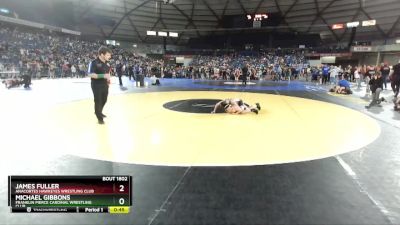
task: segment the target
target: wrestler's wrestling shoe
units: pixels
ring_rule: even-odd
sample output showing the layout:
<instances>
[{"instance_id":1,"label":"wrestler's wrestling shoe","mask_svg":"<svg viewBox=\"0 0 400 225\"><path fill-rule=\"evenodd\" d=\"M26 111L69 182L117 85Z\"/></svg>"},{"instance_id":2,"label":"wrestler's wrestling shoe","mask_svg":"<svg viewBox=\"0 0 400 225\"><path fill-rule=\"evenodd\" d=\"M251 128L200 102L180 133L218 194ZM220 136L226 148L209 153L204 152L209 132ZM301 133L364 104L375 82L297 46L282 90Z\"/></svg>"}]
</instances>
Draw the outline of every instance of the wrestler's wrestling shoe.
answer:
<instances>
[{"instance_id":1,"label":"wrestler's wrestling shoe","mask_svg":"<svg viewBox=\"0 0 400 225\"><path fill-rule=\"evenodd\" d=\"M256 103L256 106L258 110L261 110L260 104L258 103Z\"/></svg>"},{"instance_id":2,"label":"wrestler's wrestling shoe","mask_svg":"<svg viewBox=\"0 0 400 225\"><path fill-rule=\"evenodd\" d=\"M251 109L251 112L255 112L253 113L258 114L258 110L256 109Z\"/></svg>"},{"instance_id":3,"label":"wrestler's wrestling shoe","mask_svg":"<svg viewBox=\"0 0 400 225\"><path fill-rule=\"evenodd\" d=\"M98 120L98 124L102 125L105 124L104 120Z\"/></svg>"}]
</instances>

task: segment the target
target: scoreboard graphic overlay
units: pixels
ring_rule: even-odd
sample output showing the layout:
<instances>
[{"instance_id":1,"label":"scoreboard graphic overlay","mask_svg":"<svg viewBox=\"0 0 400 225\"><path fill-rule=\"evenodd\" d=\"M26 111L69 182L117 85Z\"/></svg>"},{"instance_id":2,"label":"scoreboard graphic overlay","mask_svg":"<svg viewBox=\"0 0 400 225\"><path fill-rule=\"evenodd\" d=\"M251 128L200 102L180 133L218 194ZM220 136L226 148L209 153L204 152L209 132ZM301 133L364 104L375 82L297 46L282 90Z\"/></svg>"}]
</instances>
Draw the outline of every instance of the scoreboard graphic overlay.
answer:
<instances>
[{"instance_id":1,"label":"scoreboard graphic overlay","mask_svg":"<svg viewBox=\"0 0 400 225\"><path fill-rule=\"evenodd\" d=\"M132 176L116 176L112 175L110 176L8 176L8 205L13 213L129 213L130 206L132 205Z\"/></svg>"}]
</instances>

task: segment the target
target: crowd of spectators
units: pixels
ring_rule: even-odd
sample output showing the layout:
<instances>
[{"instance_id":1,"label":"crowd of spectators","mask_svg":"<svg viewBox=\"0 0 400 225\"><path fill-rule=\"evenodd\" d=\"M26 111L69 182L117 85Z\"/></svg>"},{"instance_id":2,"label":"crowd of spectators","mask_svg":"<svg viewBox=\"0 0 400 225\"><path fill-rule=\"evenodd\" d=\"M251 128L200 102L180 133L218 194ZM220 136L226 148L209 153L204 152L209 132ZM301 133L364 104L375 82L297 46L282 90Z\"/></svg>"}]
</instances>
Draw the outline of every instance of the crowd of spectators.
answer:
<instances>
[{"instance_id":1,"label":"crowd of spectators","mask_svg":"<svg viewBox=\"0 0 400 225\"><path fill-rule=\"evenodd\" d=\"M47 77L52 78L75 77L85 77L88 65L97 55L97 51L100 46L104 45L103 41L85 41L73 36L56 33L50 33L49 31L37 30L1 25L0 30L0 72L2 77L14 77L20 75L28 75L34 78ZM124 65L124 69L128 75L128 68L132 73L134 67L140 67L142 72L150 71L154 67L161 70L162 60L155 60L142 56L138 55L131 51L114 46L110 46L113 51L113 58L110 63L114 69L119 64Z\"/></svg>"},{"instance_id":2,"label":"crowd of spectators","mask_svg":"<svg viewBox=\"0 0 400 225\"><path fill-rule=\"evenodd\" d=\"M175 75L177 77L190 77L198 79L214 79L235 80L239 80L242 75L243 67L247 67L248 75L251 80L267 79L267 77L274 79L289 79L289 77L296 77L301 73L307 63L304 54L304 52L295 50L285 50L275 49L277 50L262 51L255 54L241 54L241 52L222 55L207 56L203 55L199 55L195 56L189 66L179 68Z\"/></svg>"},{"instance_id":3,"label":"crowd of spectators","mask_svg":"<svg viewBox=\"0 0 400 225\"><path fill-rule=\"evenodd\" d=\"M167 60L155 59L136 54L132 49L124 49L117 46L109 46L113 52L113 57L110 63L114 73L120 77L126 75L134 79L139 75L150 77L203 79L241 80L243 76L253 80L263 80L268 79L276 81L296 79L300 77L323 84L333 85L344 93L351 93L349 82L356 82L357 89L361 88L361 82L365 81L367 94L371 91L374 95L375 103L379 97L380 90L387 89L388 83L393 72L393 67L384 63L378 66L368 65L351 66L329 65L310 66L306 58L304 49L271 49L259 51L242 51L202 52L202 54L193 55L190 63L186 65ZM73 77L85 77L89 63L96 57L99 47L105 45L104 41L85 41L76 36L69 35L38 29L7 25L0 23L0 78L15 78L19 76L27 76L34 79L44 77L54 78ZM399 84L391 82L392 88L397 98ZM376 79L382 80L382 87L376 88ZM394 77L398 77L400 72L394 72ZM310 52L318 52L317 48ZM330 49L337 52L339 49ZM346 87L339 85L344 83ZM400 66L395 67L399 70Z\"/></svg>"},{"instance_id":4,"label":"crowd of spectators","mask_svg":"<svg viewBox=\"0 0 400 225\"><path fill-rule=\"evenodd\" d=\"M43 77L55 78L74 77L85 77L88 63L95 58L99 47L104 45L104 41L84 41L75 36L46 31L2 24L0 31L0 72L1 77L14 77L18 75L28 75L35 79ZM253 79L263 79L269 75L275 79L290 79L291 76L296 77L302 72L306 60L302 51L277 49L248 54L233 53L216 56L196 55L190 65L164 63L164 60L158 60L138 55L132 51L115 46L111 46L113 51L112 65L115 73L117 69L130 77L140 73L146 76L156 75L166 77L205 79L239 79L243 66L248 65L249 77Z\"/></svg>"},{"instance_id":5,"label":"crowd of spectators","mask_svg":"<svg viewBox=\"0 0 400 225\"><path fill-rule=\"evenodd\" d=\"M153 59L136 54L131 50L121 48L117 46L111 46L113 53L111 63L115 73L120 73L135 78L136 74L169 78L215 79L234 80L240 80L243 72L243 67L247 67L248 77L252 80L261 80L265 79L278 80L292 80L302 76L307 79L317 81L323 84L335 84L341 75L347 80L359 83L372 75L376 71L380 71L379 67L367 66L350 66L344 67L323 65L310 67L306 58L304 49L271 49L255 52L236 52L232 51L224 52L211 52L195 55L189 65L173 63L169 64L161 59ZM104 45L104 41L84 41L75 36L57 33L48 31L1 24L0 31L0 76L4 78L20 75L28 75L33 78L47 77L52 78L75 77L82 77L86 76L87 67L90 61L94 59L100 46Z\"/></svg>"}]
</instances>

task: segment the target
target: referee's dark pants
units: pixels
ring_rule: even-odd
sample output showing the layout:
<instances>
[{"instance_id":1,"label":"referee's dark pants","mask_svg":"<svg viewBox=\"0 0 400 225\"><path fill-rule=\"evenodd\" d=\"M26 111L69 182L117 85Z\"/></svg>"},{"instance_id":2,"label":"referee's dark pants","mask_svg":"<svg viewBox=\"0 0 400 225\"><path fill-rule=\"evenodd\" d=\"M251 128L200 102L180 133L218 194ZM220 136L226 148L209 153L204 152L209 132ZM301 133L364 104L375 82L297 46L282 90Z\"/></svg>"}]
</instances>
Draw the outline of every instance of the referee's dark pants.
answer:
<instances>
[{"instance_id":1,"label":"referee's dark pants","mask_svg":"<svg viewBox=\"0 0 400 225\"><path fill-rule=\"evenodd\" d=\"M103 114L102 112L105 105L107 101L108 95L108 86L107 82L94 82L92 81L91 85L94 97L94 107L96 116L99 121L103 121Z\"/></svg>"},{"instance_id":2,"label":"referee's dark pants","mask_svg":"<svg viewBox=\"0 0 400 225\"><path fill-rule=\"evenodd\" d=\"M128 73L129 79L130 80L131 80L133 76L133 80L134 78L133 73L131 72Z\"/></svg>"},{"instance_id":3,"label":"referee's dark pants","mask_svg":"<svg viewBox=\"0 0 400 225\"><path fill-rule=\"evenodd\" d=\"M394 77L394 78L391 82L391 86L394 93L394 97L397 98L399 94L400 86L400 78Z\"/></svg>"},{"instance_id":4,"label":"referee's dark pants","mask_svg":"<svg viewBox=\"0 0 400 225\"><path fill-rule=\"evenodd\" d=\"M242 83L243 85L247 85L247 76L243 75L242 76Z\"/></svg>"},{"instance_id":5,"label":"referee's dark pants","mask_svg":"<svg viewBox=\"0 0 400 225\"><path fill-rule=\"evenodd\" d=\"M122 79L122 73L118 73L117 76L118 74L119 81L119 85L122 86L123 86Z\"/></svg>"},{"instance_id":6,"label":"referee's dark pants","mask_svg":"<svg viewBox=\"0 0 400 225\"><path fill-rule=\"evenodd\" d=\"M322 80L322 84L327 84L325 83L329 82L329 78L331 78L327 75L323 75Z\"/></svg>"}]
</instances>

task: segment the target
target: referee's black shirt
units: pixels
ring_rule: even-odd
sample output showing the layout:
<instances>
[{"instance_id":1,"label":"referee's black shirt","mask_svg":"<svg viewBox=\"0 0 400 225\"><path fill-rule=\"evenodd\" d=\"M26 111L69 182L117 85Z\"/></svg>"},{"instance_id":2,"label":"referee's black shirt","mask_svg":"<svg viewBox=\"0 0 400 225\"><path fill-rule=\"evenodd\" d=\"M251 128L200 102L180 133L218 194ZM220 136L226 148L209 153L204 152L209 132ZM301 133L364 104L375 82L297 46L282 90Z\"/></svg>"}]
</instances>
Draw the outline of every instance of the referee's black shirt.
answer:
<instances>
[{"instance_id":1,"label":"referee's black shirt","mask_svg":"<svg viewBox=\"0 0 400 225\"><path fill-rule=\"evenodd\" d=\"M107 63L102 62L99 58L97 58L91 62L88 68L88 74L93 74L91 73L100 74L106 74L110 73L110 65ZM91 82L94 83L98 84L102 83L107 84L107 80L105 78L95 79L91 78Z\"/></svg>"}]
</instances>

